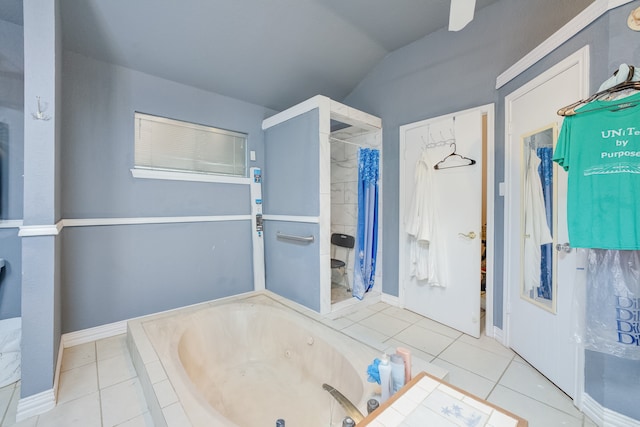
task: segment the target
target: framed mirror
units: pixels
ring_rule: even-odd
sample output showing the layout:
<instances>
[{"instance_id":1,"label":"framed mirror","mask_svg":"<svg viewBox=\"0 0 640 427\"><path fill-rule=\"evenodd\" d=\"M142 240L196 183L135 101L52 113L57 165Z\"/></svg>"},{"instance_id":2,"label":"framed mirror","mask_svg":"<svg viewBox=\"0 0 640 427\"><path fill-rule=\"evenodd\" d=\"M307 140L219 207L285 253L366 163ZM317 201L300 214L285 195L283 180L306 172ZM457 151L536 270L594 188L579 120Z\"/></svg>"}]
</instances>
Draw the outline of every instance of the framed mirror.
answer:
<instances>
[{"instance_id":1,"label":"framed mirror","mask_svg":"<svg viewBox=\"0 0 640 427\"><path fill-rule=\"evenodd\" d=\"M521 297L526 300L552 313L556 313L556 288L557 252L554 248L556 243L553 231L557 229L557 215L556 211L557 197L553 177L557 175L556 166L552 160L553 152L557 138L557 124L554 123L543 128L521 136L522 157L521 220L522 237L521 241L522 271Z\"/></svg>"}]
</instances>

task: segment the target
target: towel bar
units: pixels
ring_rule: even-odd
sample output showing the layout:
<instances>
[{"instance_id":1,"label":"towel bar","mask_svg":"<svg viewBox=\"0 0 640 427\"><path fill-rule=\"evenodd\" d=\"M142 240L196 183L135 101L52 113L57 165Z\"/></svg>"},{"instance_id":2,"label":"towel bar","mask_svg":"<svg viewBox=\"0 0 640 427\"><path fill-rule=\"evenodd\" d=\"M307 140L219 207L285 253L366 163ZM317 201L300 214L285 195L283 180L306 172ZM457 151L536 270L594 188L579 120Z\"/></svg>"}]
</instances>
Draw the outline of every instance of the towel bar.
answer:
<instances>
[{"instance_id":1,"label":"towel bar","mask_svg":"<svg viewBox=\"0 0 640 427\"><path fill-rule=\"evenodd\" d=\"M276 237L280 239L296 241L301 242L310 243L314 241L314 237L313 235L307 236L300 236L281 233L282 232L276 232Z\"/></svg>"}]
</instances>

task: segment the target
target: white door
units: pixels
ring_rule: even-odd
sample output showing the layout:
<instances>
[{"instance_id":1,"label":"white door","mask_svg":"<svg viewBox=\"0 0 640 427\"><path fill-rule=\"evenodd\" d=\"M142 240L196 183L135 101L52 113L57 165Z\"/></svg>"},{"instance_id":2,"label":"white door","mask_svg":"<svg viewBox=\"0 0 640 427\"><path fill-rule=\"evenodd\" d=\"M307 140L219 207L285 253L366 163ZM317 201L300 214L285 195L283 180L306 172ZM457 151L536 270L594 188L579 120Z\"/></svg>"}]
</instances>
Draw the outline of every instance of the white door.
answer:
<instances>
[{"instance_id":1,"label":"white door","mask_svg":"<svg viewBox=\"0 0 640 427\"><path fill-rule=\"evenodd\" d=\"M554 148L562 120L555 112L560 108L586 96L587 88L588 51L586 47L505 98L506 129L505 170L506 193L505 198L505 342L543 374L572 397L576 397L579 360L577 349L572 339L574 323L572 317L573 292L576 274L576 251L571 249L566 226L566 197L567 173L550 161L540 160ZM549 220L537 221L548 227L552 242L548 244L543 232L533 226L546 209ZM546 176L546 188L541 179L542 175ZM552 174L542 172L546 167Z\"/></svg>"},{"instance_id":2,"label":"white door","mask_svg":"<svg viewBox=\"0 0 640 427\"><path fill-rule=\"evenodd\" d=\"M479 337L481 316L480 289L481 280L482 200L482 117L480 108L414 123L400 127L400 217L399 295L401 304L408 309L475 337ZM433 229L436 234L428 253L422 252L419 257L434 256L441 261L434 262L442 286L434 286L426 280L419 280L411 272L412 255L411 238L405 229L411 213L412 200L419 196L414 178L418 159L425 154L430 171L431 189L427 195L435 208ZM476 162L472 165L460 166L466 162L459 158L448 159L444 166L459 166L450 168L434 169L434 165L454 152Z\"/></svg>"}]
</instances>

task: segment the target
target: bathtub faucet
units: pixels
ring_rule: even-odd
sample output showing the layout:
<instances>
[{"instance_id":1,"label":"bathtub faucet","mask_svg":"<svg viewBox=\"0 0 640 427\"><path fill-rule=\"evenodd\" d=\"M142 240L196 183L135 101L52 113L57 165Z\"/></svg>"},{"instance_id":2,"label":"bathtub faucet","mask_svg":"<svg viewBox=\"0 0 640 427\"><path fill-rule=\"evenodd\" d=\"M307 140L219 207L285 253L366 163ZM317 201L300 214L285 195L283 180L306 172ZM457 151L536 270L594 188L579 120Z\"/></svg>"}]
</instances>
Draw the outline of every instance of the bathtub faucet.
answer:
<instances>
[{"instance_id":1,"label":"bathtub faucet","mask_svg":"<svg viewBox=\"0 0 640 427\"><path fill-rule=\"evenodd\" d=\"M322 387L332 395L344 409L349 417L350 417L357 423L363 420L364 416L351 401L335 388L325 383Z\"/></svg>"}]
</instances>

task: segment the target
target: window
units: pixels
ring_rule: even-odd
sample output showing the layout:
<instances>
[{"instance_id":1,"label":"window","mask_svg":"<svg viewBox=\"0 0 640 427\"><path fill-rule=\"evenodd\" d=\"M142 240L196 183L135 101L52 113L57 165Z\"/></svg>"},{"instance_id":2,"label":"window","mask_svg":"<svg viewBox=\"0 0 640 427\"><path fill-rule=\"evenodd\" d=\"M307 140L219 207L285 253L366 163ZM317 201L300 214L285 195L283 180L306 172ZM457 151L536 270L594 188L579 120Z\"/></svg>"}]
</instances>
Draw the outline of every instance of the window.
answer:
<instances>
[{"instance_id":1,"label":"window","mask_svg":"<svg viewBox=\"0 0 640 427\"><path fill-rule=\"evenodd\" d=\"M242 178L247 177L247 134L219 129L212 127L135 112L135 165L134 176L151 177L136 173L144 170L169 172L174 178L168 179L182 179L178 173L183 173ZM164 178L161 176L152 176L156 178Z\"/></svg>"}]
</instances>

